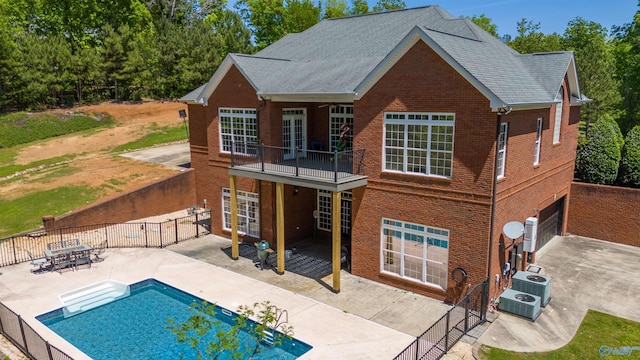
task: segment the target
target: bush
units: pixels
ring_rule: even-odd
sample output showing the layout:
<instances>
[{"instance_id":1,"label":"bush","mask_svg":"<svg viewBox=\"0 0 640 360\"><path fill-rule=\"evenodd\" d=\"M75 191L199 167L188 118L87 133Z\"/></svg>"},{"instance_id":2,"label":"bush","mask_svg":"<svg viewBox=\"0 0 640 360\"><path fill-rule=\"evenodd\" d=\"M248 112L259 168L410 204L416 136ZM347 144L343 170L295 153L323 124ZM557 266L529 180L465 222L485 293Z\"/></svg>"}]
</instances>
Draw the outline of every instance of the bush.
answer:
<instances>
[{"instance_id":1,"label":"bush","mask_svg":"<svg viewBox=\"0 0 640 360\"><path fill-rule=\"evenodd\" d=\"M640 125L636 125L633 129L628 132L624 146L622 150L620 167L619 172L619 181L622 185L634 187L640 187Z\"/></svg>"},{"instance_id":2,"label":"bush","mask_svg":"<svg viewBox=\"0 0 640 360\"><path fill-rule=\"evenodd\" d=\"M593 126L588 139L581 138L578 143L576 162L576 169L581 180L587 182L597 184L613 184L617 178L619 165L621 157L621 147L623 142L619 127L612 119L606 118L601 118Z\"/></svg>"}]
</instances>

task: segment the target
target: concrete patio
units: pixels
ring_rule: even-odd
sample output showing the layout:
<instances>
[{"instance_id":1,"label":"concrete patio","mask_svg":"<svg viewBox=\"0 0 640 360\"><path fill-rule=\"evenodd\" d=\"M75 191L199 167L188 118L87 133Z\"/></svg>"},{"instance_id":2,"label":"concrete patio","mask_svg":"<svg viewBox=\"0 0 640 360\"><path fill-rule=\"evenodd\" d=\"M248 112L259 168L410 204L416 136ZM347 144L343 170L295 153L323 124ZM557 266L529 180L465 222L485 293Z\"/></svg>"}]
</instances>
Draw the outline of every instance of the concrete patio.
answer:
<instances>
[{"instance_id":1,"label":"concrete patio","mask_svg":"<svg viewBox=\"0 0 640 360\"><path fill-rule=\"evenodd\" d=\"M87 357L36 320L35 316L60 307L58 294L106 279L132 283L152 277L227 308L235 310L241 305L267 300L288 311L290 323L295 331L295 337L314 347L300 359L391 359L403 350L419 334L444 313L449 307L439 301L372 282L342 272L342 293L333 294L322 279L312 279L288 272L281 276L270 270L260 270L248 259L231 260L220 248L230 245L229 240L210 235L200 238L183 242L165 249L108 249L104 254L104 261L96 263L89 269L83 267L77 271L51 272L40 274L31 273L32 266L28 263L2 268L0 279L0 301L20 315L39 333L53 345L66 352L75 359L87 359Z\"/></svg>"}]
</instances>

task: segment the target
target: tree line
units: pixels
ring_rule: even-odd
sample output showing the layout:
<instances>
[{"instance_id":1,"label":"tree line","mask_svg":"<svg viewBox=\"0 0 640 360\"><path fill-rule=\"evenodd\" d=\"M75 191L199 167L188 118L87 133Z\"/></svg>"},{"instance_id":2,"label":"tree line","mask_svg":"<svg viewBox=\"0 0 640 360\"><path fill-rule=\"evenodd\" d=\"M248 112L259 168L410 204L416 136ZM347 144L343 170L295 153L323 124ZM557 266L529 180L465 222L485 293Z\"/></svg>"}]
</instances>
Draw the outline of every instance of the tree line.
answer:
<instances>
[{"instance_id":1,"label":"tree line","mask_svg":"<svg viewBox=\"0 0 640 360\"><path fill-rule=\"evenodd\" d=\"M224 0L0 0L0 111L33 110L109 100L163 99L180 97L208 81L227 53L254 53L290 33L301 32L324 19L406 8L403 0L379 0L371 9L366 0L286 0L239 0L231 9ZM486 15L474 16L470 19L520 53L574 50L581 91L594 101L582 107L582 117L586 124L585 133L600 117L609 116L616 120L624 134L640 122L640 10L629 22L609 29L597 23L578 17L568 23L563 34L545 34L540 31L540 24L524 18L517 25L517 35L499 34L497 26Z\"/></svg>"},{"instance_id":2,"label":"tree line","mask_svg":"<svg viewBox=\"0 0 640 360\"><path fill-rule=\"evenodd\" d=\"M109 100L124 101L144 98L163 99L180 97L208 81L227 53L253 53L289 33L302 31L325 18L368 13L369 9L365 0L354 0L353 7L349 7L341 0L322 0L317 5L308 0L241 0L231 10L223 0L0 0L0 111L35 110ZM372 11L383 11L405 8L405 3L398 0L380 0Z\"/></svg>"}]
</instances>

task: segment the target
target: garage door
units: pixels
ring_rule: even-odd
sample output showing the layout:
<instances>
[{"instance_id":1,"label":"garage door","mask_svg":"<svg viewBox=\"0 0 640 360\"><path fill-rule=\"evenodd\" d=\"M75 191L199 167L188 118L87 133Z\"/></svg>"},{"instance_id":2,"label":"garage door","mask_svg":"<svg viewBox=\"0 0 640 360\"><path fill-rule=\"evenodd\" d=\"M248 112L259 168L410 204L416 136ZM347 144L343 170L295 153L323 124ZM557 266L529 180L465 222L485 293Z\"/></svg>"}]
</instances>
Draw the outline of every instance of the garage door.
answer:
<instances>
[{"instance_id":1,"label":"garage door","mask_svg":"<svg viewBox=\"0 0 640 360\"><path fill-rule=\"evenodd\" d=\"M551 205L541 211L540 210L537 239L536 250L539 250L555 236L561 234L562 228L564 208L564 197L563 197Z\"/></svg>"}]
</instances>

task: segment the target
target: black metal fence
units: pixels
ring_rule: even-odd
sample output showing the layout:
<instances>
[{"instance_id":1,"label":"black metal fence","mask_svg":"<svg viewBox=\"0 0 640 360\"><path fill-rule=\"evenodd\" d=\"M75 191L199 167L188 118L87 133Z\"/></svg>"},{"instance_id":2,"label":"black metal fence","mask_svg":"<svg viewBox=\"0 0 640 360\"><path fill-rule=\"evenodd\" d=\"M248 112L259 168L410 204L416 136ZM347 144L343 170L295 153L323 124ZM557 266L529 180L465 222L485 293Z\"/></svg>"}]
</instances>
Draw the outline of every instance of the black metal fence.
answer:
<instances>
[{"instance_id":1,"label":"black metal fence","mask_svg":"<svg viewBox=\"0 0 640 360\"><path fill-rule=\"evenodd\" d=\"M86 244L95 249L118 248L133 248L137 247L150 248L162 248L182 241L199 237L210 233L210 210L201 210L187 216L160 222L107 223L58 229L47 232L40 230L0 239L0 267L7 266L30 261L34 258L41 258L48 244L68 242Z\"/></svg>"},{"instance_id":2,"label":"black metal fence","mask_svg":"<svg viewBox=\"0 0 640 360\"><path fill-rule=\"evenodd\" d=\"M45 340L17 314L12 311L0 302L0 333L10 341L27 356L31 359L68 360L74 359L56 347L50 344Z\"/></svg>"},{"instance_id":3,"label":"black metal fence","mask_svg":"<svg viewBox=\"0 0 640 360\"><path fill-rule=\"evenodd\" d=\"M489 287L489 281L488 278L471 289L467 295L462 299L452 308L398 355L393 360L420 360L424 359L433 360L439 359L447 353L455 344L464 335L476 326L481 324L486 321L486 314L488 305Z\"/></svg>"},{"instance_id":4,"label":"black metal fence","mask_svg":"<svg viewBox=\"0 0 640 360\"><path fill-rule=\"evenodd\" d=\"M0 267L31 261L33 257L41 257L48 245L58 246L66 242L88 244L95 249L144 247L149 248L160 248L186 240L209 234L211 228L209 210L195 211L190 215L161 222L144 222L101 224L66 228L48 232L40 230L21 235L14 236L0 240ZM27 356L31 359L42 360L73 360L71 357L46 341L18 315L0 302L0 333L8 339Z\"/></svg>"}]
</instances>

